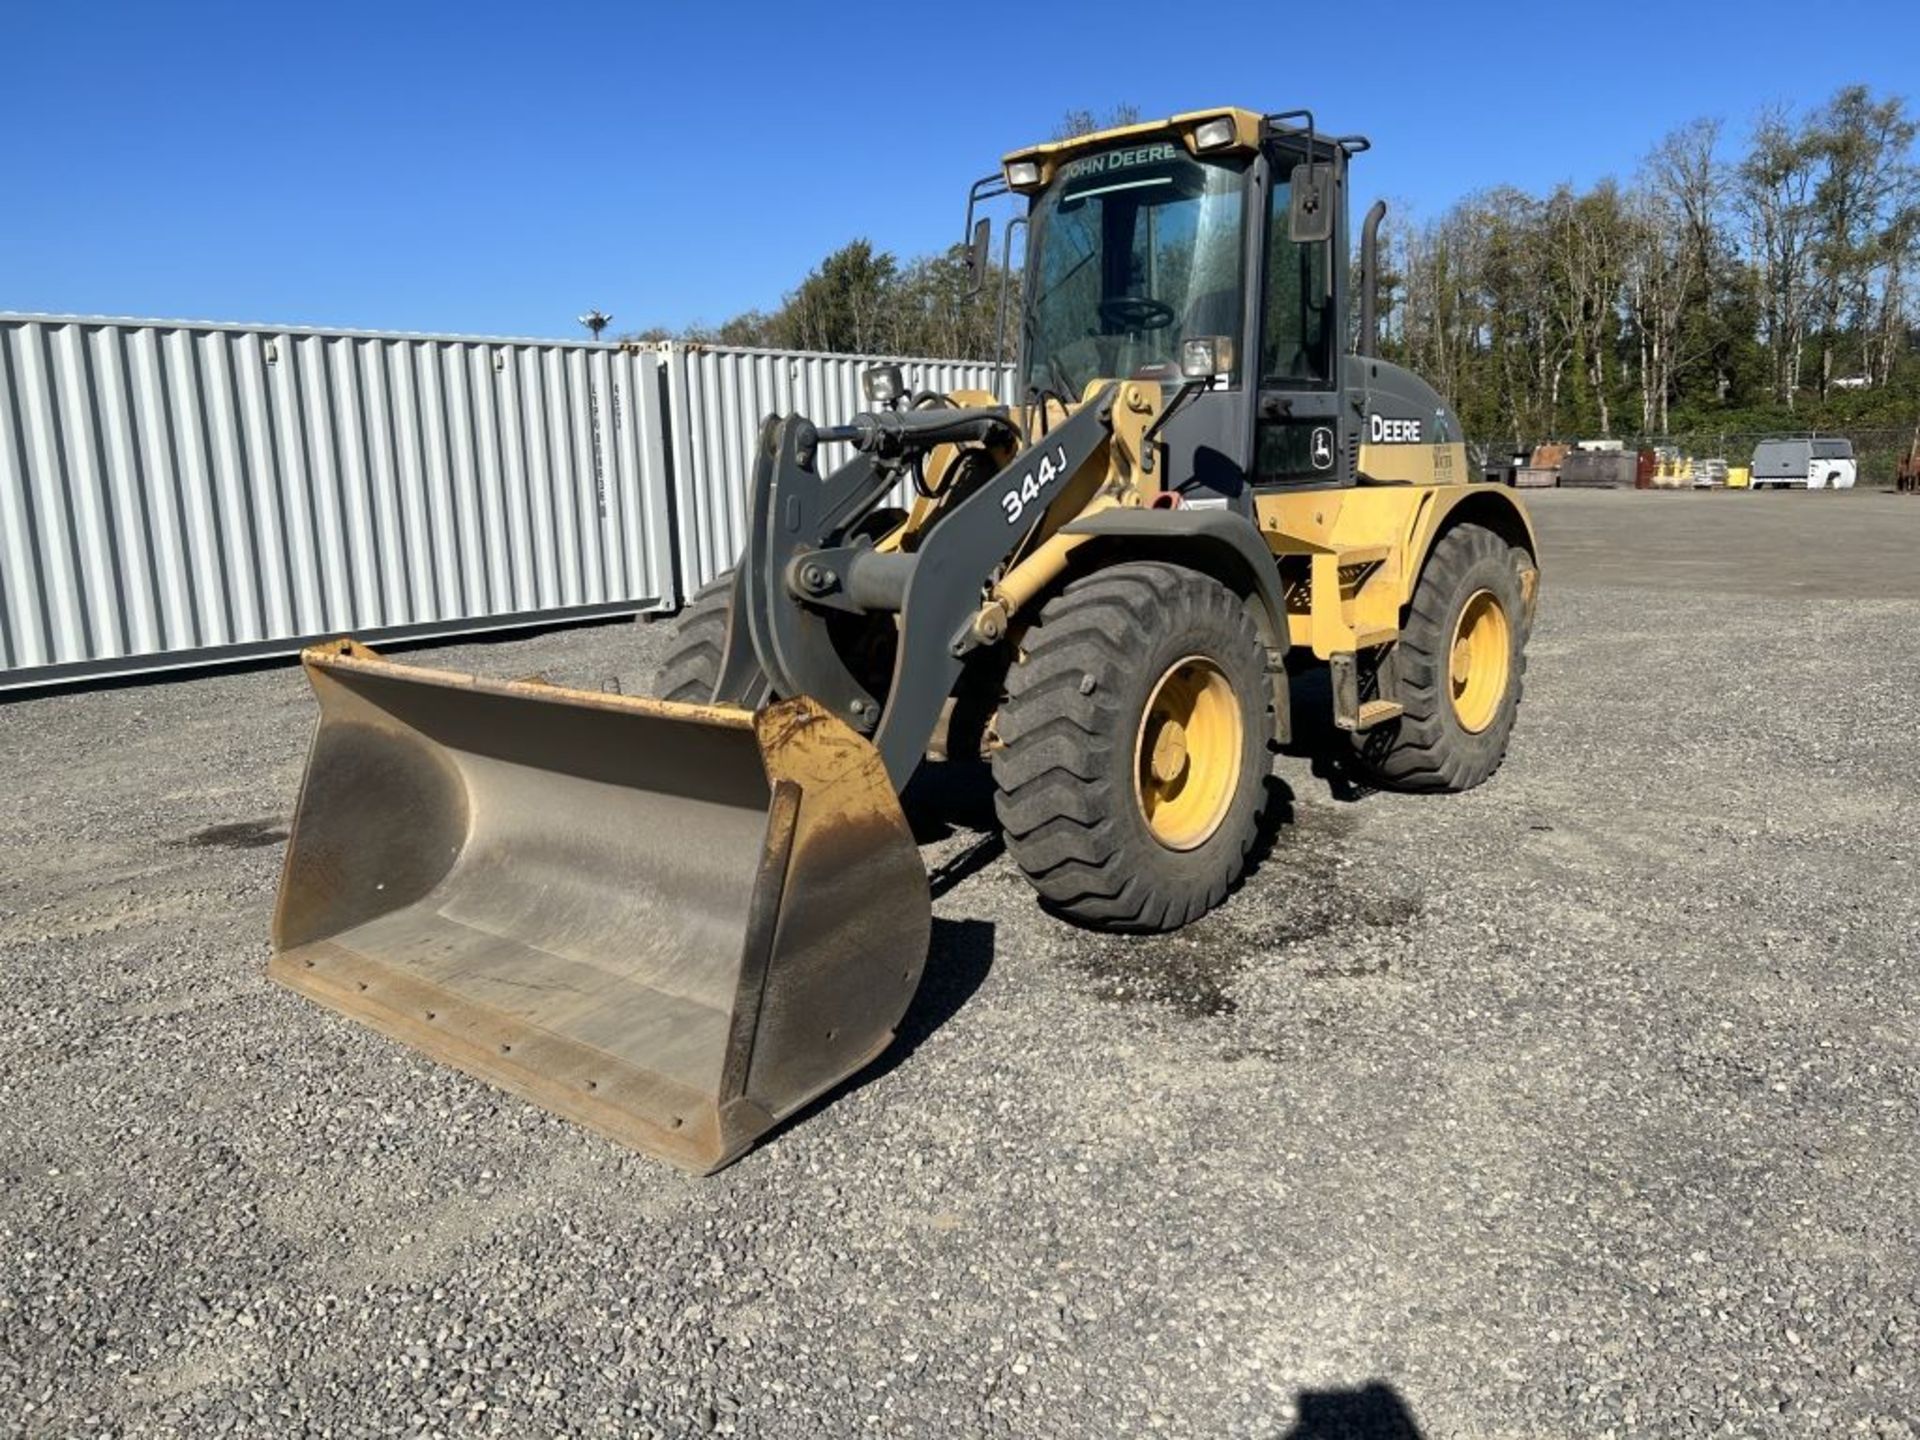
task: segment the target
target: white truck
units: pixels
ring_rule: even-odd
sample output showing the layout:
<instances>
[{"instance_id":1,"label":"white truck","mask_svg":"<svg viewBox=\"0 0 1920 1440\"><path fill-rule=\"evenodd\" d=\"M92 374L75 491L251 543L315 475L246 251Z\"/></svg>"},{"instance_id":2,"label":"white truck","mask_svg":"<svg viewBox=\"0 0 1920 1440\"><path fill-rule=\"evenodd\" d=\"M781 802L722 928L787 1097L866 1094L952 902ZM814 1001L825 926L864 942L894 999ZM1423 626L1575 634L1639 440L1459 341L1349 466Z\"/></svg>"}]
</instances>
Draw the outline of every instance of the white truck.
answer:
<instances>
[{"instance_id":1,"label":"white truck","mask_svg":"<svg viewBox=\"0 0 1920 1440\"><path fill-rule=\"evenodd\" d=\"M1751 487L1756 490L1771 488L1838 489L1853 488L1857 478L1857 466L1851 442L1844 437L1818 437L1762 441L1756 448L1751 469Z\"/></svg>"}]
</instances>

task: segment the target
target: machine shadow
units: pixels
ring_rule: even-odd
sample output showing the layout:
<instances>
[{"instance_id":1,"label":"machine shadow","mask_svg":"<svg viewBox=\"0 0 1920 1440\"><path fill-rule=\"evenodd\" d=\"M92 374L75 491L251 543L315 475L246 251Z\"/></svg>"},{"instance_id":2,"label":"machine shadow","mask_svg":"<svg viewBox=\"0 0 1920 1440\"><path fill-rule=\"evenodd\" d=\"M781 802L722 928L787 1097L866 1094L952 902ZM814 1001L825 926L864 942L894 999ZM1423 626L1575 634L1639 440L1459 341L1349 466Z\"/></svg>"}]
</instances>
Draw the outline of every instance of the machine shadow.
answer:
<instances>
[{"instance_id":1,"label":"machine shadow","mask_svg":"<svg viewBox=\"0 0 1920 1440\"><path fill-rule=\"evenodd\" d=\"M934 844L963 834L973 837L966 846L929 871L931 897L936 900L1004 854L1005 845L994 808L994 788L989 766L985 762L944 760L924 763L912 778L901 801L917 845Z\"/></svg>"},{"instance_id":2,"label":"machine shadow","mask_svg":"<svg viewBox=\"0 0 1920 1440\"><path fill-rule=\"evenodd\" d=\"M1325 784L1330 798L1337 802L1354 803L1377 793L1377 787L1365 784L1353 762L1350 735L1334 726L1330 674L1326 667L1315 665L1289 675L1291 738L1280 753L1308 760L1312 775Z\"/></svg>"},{"instance_id":3,"label":"machine shadow","mask_svg":"<svg viewBox=\"0 0 1920 1440\"><path fill-rule=\"evenodd\" d=\"M916 842L925 846L965 833L974 837L970 843L930 871L930 890L936 900L998 859L1005 851L1005 840L993 805L993 783L989 767L984 762L927 762L914 776L903 796L903 806ZM1295 793L1283 778L1271 773L1265 778L1259 826L1246 866L1249 875L1268 859L1283 833L1295 823Z\"/></svg>"},{"instance_id":4,"label":"machine shadow","mask_svg":"<svg viewBox=\"0 0 1920 1440\"><path fill-rule=\"evenodd\" d=\"M1392 1386L1379 1380L1355 1388L1324 1391L1302 1391L1298 1398L1298 1420L1276 1440L1423 1440L1423 1435L1408 1405Z\"/></svg>"},{"instance_id":5,"label":"machine shadow","mask_svg":"<svg viewBox=\"0 0 1920 1440\"><path fill-rule=\"evenodd\" d=\"M982 760L926 760L913 775L900 798L916 842L923 845L951 838L957 833L998 834L998 821L994 806L994 786L990 766Z\"/></svg>"},{"instance_id":6,"label":"machine shadow","mask_svg":"<svg viewBox=\"0 0 1920 1440\"><path fill-rule=\"evenodd\" d=\"M995 926L983 920L950 920L935 916L923 977L890 1045L874 1061L775 1126L756 1144L764 1146L857 1090L886 1076L913 1055L917 1048L957 1014L985 982L991 970L995 949Z\"/></svg>"}]
</instances>

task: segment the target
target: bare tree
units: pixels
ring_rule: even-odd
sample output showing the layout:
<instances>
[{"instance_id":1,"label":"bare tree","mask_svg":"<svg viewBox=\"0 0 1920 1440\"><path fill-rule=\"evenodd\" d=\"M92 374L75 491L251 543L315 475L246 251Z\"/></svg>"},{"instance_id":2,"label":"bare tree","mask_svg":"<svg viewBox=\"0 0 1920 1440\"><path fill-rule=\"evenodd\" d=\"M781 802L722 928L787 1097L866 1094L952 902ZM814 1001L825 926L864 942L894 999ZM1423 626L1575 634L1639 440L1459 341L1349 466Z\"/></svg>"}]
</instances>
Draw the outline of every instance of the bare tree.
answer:
<instances>
[{"instance_id":1,"label":"bare tree","mask_svg":"<svg viewBox=\"0 0 1920 1440\"><path fill-rule=\"evenodd\" d=\"M1920 196L1910 195L1894 214L1883 237L1883 274L1879 291L1878 314L1872 327L1867 372L1873 384L1887 385L1906 343L1912 305L1906 282L1910 268L1920 256Z\"/></svg>"},{"instance_id":2,"label":"bare tree","mask_svg":"<svg viewBox=\"0 0 1920 1440\"><path fill-rule=\"evenodd\" d=\"M1607 361L1618 343L1624 260L1629 234L1628 217L1617 184L1607 179L1587 195L1578 195L1564 185L1549 202L1548 221L1559 275L1560 323L1574 342L1597 408L1601 435L1613 434Z\"/></svg>"},{"instance_id":3,"label":"bare tree","mask_svg":"<svg viewBox=\"0 0 1920 1440\"><path fill-rule=\"evenodd\" d=\"M1094 111L1084 108L1074 108L1065 113L1052 138L1062 140L1137 123L1142 117L1138 106L1128 103L1121 103L1112 107L1102 119Z\"/></svg>"},{"instance_id":4,"label":"bare tree","mask_svg":"<svg viewBox=\"0 0 1920 1440\"><path fill-rule=\"evenodd\" d=\"M1813 197L1818 233L1812 257L1816 277L1820 395L1826 396L1834 378L1835 354L1852 336L1867 376L1875 376L1880 300L1890 283L1897 290L1911 244L1912 212L1920 200L1920 177L1909 155L1918 129L1898 96L1876 102L1864 85L1842 89L1811 123L1804 145L1821 169Z\"/></svg>"},{"instance_id":5,"label":"bare tree","mask_svg":"<svg viewBox=\"0 0 1920 1440\"><path fill-rule=\"evenodd\" d=\"M1627 268L1627 300L1638 343L1638 373L1641 403L1640 428L1644 434L1665 433L1669 428L1671 391L1676 367L1676 347L1682 312L1691 283L1690 250L1684 239L1684 221L1667 196L1654 187L1642 186L1633 193L1631 238Z\"/></svg>"},{"instance_id":6,"label":"bare tree","mask_svg":"<svg viewBox=\"0 0 1920 1440\"><path fill-rule=\"evenodd\" d=\"M1807 332L1816 229L1813 202L1817 168L1810 147L1794 128L1783 106L1765 109L1756 122L1750 150L1737 172L1737 205L1748 222L1749 252L1758 267L1762 294L1761 335L1771 353L1774 399L1792 408L1796 399Z\"/></svg>"}]
</instances>

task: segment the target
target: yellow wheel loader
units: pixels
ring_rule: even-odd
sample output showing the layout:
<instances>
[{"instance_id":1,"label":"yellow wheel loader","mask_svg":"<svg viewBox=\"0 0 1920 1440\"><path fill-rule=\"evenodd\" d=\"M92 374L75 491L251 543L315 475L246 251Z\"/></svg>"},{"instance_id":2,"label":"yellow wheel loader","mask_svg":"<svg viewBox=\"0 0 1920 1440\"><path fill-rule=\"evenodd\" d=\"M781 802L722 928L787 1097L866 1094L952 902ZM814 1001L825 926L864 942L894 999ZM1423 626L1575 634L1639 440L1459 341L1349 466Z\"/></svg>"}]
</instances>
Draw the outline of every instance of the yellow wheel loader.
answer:
<instances>
[{"instance_id":1,"label":"yellow wheel loader","mask_svg":"<svg viewBox=\"0 0 1920 1440\"><path fill-rule=\"evenodd\" d=\"M918 984L931 928L928 882L897 797L932 748L989 759L1008 850L1053 913L1081 925L1142 932L1181 927L1221 902L1250 862L1274 745L1287 739L1290 676L1327 666L1332 722L1356 770L1388 789L1465 790L1494 773L1513 725L1538 574L1530 521L1507 492L1470 481L1458 418L1429 386L1375 354L1378 204L1364 224L1359 277L1348 276L1347 169L1365 140L1319 133L1307 112L1200 111L1021 150L972 190L970 263L985 274L991 231L974 207L1007 191L1027 202L1015 404L984 394L908 394L892 366L867 374L869 410L835 426L788 414L762 424L751 478L749 539L735 569L690 603L652 699L401 667L346 639L303 656L322 709L278 897L272 974L307 995L565 1116L696 1172L714 1170L886 1048Z\"/></svg>"}]
</instances>

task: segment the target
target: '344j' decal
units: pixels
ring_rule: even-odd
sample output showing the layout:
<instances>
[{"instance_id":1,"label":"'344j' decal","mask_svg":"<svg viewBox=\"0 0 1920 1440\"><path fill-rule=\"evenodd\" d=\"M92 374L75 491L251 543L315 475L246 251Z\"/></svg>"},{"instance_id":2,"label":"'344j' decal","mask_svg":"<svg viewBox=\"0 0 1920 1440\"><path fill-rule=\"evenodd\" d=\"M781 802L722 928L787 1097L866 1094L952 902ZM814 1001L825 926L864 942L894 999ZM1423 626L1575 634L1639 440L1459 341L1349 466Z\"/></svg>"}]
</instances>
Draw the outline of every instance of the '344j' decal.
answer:
<instances>
[{"instance_id":1,"label":"'344j' decal","mask_svg":"<svg viewBox=\"0 0 1920 1440\"><path fill-rule=\"evenodd\" d=\"M1017 524L1033 505L1058 481L1064 478L1068 472L1067 454L1063 445L1057 445L1052 453L1042 458L1036 467L1028 471L1017 481L1011 482L1001 498L1009 525Z\"/></svg>"}]
</instances>

